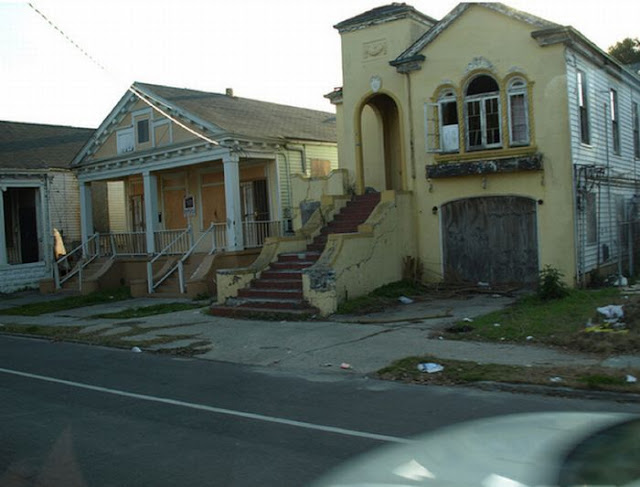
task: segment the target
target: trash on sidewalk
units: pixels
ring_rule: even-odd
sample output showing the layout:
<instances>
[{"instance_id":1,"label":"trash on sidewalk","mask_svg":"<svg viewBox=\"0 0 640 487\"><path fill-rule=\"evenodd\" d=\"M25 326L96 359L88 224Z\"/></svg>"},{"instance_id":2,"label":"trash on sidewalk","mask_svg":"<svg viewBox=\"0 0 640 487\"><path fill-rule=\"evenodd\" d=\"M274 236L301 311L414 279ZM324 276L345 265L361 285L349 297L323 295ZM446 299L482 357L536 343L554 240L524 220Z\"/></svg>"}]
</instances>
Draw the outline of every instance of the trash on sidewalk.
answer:
<instances>
[{"instance_id":1,"label":"trash on sidewalk","mask_svg":"<svg viewBox=\"0 0 640 487\"><path fill-rule=\"evenodd\" d=\"M629 383L635 383L637 382L637 378L635 376L628 374L626 377L626 382Z\"/></svg>"},{"instance_id":2,"label":"trash on sidewalk","mask_svg":"<svg viewBox=\"0 0 640 487\"><path fill-rule=\"evenodd\" d=\"M612 280L611 284L616 287L624 287L628 286L628 280L625 276L619 275L620 276L615 276L614 280Z\"/></svg>"},{"instance_id":3,"label":"trash on sidewalk","mask_svg":"<svg viewBox=\"0 0 640 487\"><path fill-rule=\"evenodd\" d=\"M468 322L473 322L473 319L466 317L461 321Z\"/></svg>"},{"instance_id":4,"label":"trash on sidewalk","mask_svg":"<svg viewBox=\"0 0 640 487\"><path fill-rule=\"evenodd\" d=\"M341 362L340 368L343 369L347 370L352 368L351 364L344 362L342 364Z\"/></svg>"},{"instance_id":5,"label":"trash on sidewalk","mask_svg":"<svg viewBox=\"0 0 640 487\"><path fill-rule=\"evenodd\" d=\"M477 284L478 287L481 288L489 288L490 286L491 285L487 282L485 282L479 281Z\"/></svg>"},{"instance_id":6,"label":"trash on sidewalk","mask_svg":"<svg viewBox=\"0 0 640 487\"><path fill-rule=\"evenodd\" d=\"M420 363L417 367L418 370L422 372L431 373L429 374L439 372L444 370L444 366L440 364L434 363Z\"/></svg>"},{"instance_id":7,"label":"trash on sidewalk","mask_svg":"<svg viewBox=\"0 0 640 487\"><path fill-rule=\"evenodd\" d=\"M139 347L135 346L131 348L131 351L135 353L141 353L142 351Z\"/></svg>"},{"instance_id":8,"label":"trash on sidewalk","mask_svg":"<svg viewBox=\"0 0 640 487\"><path fill-rule=\"evenodd\" d=\"M557 383L562 382L563 380L562 378L558 376L553 376L555 377L550 377L549 380L550 382Z\"/></svg>"},{"instance_id":9,"label":"trash on sidewalk","mask_svg":"<svg viewBox=\"0 0 640 487\"><path fill-rule=\"evenodd\" d=\"M321 366L326 367L332 367L332 363L325 363Z\"/></svg>"},{"instance_id":10,"label":"trash on sidewalk","mask_svg":"<svg viewBox=\"0 0 640 487\"><path fill-rule=\"evenodd\" d=\"M414 300L405 296L401 296L397 299L403 304L410 304L414 302Z\"/></svg>"},{"instance_id":11,"label":"trash on sidewalk","mask_svg":"<svg viewBox=\"0 0 640 487\"><path fill-rule=\"evenodd\" d=\"M532 336L527 336L526 339L528 341L530 341L534 339L534 337Z\"/></svg>"}]
</instances>

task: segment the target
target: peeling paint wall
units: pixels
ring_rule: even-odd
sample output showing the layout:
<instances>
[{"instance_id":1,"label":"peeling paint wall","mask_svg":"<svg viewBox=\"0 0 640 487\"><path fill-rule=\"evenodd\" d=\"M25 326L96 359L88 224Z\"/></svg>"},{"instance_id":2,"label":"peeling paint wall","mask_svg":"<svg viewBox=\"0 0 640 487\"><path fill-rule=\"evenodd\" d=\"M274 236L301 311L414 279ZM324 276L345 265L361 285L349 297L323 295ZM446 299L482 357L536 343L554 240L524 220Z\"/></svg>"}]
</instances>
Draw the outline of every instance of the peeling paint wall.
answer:
<instances>
[{"instance_id":1,"label":"peeling paint wall","mask_svg":"<svg viewBox=\"0 0 640 487\"><path fill-rule=\"evenodd\" d=\"M300 229L306 221L304 217L304 208L313 203L319 204L323 195L346 195L349 187L349 174L347 170L343 169L338 169L332 171L328 176L317 178L309 178L299 174L294 175L291 180L292 196L292 209L293 229L296 230Z\"/></svg>"}]
</instances>

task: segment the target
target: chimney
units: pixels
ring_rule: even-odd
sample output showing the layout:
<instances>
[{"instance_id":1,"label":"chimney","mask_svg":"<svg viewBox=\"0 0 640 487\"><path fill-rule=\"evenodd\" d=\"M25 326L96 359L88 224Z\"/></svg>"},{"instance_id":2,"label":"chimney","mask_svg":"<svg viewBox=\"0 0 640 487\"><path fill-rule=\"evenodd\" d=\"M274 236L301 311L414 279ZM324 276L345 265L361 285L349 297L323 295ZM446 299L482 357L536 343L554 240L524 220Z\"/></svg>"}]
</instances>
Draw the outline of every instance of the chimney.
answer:
<instances>
[{"instance_id":1,"label":"chimney","mask_svg":"<svg viewBox=\"0 0 640 487\"><path fill-rule=\"evenodd\" d=\"M234 96L233 89L234 88L226 88L226 96L232 97Z\"/></svg>"}]
</instances>

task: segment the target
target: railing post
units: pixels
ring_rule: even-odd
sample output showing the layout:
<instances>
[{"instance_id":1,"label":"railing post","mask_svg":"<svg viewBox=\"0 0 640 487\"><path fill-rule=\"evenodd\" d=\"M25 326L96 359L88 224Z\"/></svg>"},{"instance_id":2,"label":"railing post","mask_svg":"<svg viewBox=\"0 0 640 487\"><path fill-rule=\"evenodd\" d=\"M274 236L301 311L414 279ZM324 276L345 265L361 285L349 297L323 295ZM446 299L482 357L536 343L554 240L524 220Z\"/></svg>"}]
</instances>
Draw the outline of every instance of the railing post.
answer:
<instances>
[{"instance_id":1,"label":"railing post","mask_svg":"<svg viewBox=\"0 0 640 487\"><path fill-rule=\"evenodd\" d=\"M111 233L110 236L111 252L111 256L114 257L116 256L117 252L117 250L115 242L115 237L113 233Z\"/></svg>"},{"instance_id":2,"label":"railing post","mask_svg":"<svg viewBox=\"0 0 640 487\"><path fill-rule=\"evenodd\" d=\"M82 291L83 269L82 265L80 265L78 275L78 287L80 294Z\"/></svg>"},{"instance_id":3,"label":"railing post","mask_svg":"<svg viewBox=\"0 0 640 487\"><path fill-rule=\"evenodd\" d=\"M184 270L184 266L182 260L178 260L178 265L179 285L180 293L183 294L185 293Z\"/></svg>"},{"instance_id":4,"label":"railing post","mask_svg":"<svg viewBox=\"0 0 640 487\"><path fill-rule=\"evenodd\" d=\"M59 290L61 287L60 278L59 265L57 260L54 260L53 266L54 276L55 288Z\"/></svg>"},{"instance_id":5,"label":"railing post","mask_svg":"<svg viewBox=\"0 0 640 487\"><path fill-rule=\"evenodd\" d=\"M153 287L152 262L148 261L147 264L147 270L148 294L152 294L154 290Z\"/></svg>"}]
</instances>

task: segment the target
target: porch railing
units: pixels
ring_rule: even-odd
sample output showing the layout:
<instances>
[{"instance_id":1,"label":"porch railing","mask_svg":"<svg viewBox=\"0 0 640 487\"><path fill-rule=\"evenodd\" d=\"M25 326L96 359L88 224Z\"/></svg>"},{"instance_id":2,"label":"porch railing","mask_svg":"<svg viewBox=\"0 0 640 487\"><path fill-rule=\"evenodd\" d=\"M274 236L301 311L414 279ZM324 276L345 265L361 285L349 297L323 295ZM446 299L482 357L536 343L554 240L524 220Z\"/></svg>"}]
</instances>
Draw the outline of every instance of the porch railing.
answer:
<instances>
[{"instance_id":1,"label":"porch railing","mask_svg":"<svg viewBox=\"0 0 640 487\"><path fill-rule=\"evenodd\" d=\"M193 235L191 226L182 231L168 231L156 232L156 242L162 241L169 235L175 236L154 258L147 262L148 292L150 294L168 278L173 271L168 272L160 278L154 284L153 275L153 264L162 257L172 255L178 255L186 253L192 247ZM182 275L180 281L184 280Z\"/></svg>"},{"instance_id":2,"label":"porch railing","mask_svg":"<svg viewBox=\"0 0 640 487\"><path fill-rule=\"evenodd\" d=\"M96 233L89 238L87 242L83 243L65 255L56 260L53 267L54 274L54 278L56 289L61 289L63 284L76 275L78 275L78 288L82 291L82 278L83 270L100 255L99 248L99 234ZM62 277L61 273L61 269L68 271ZM74 266L70 263L77 259L77 264Z\"/></svg>"},{"instance_id":3,"label":"porch railing","mask_svg":"<svg viewBox=\"0 0 640 487\"><path fill-rule=\"evenodd\" d=\"M112 233L99 234L99 242L100 256L105 257L128 256L147 255L146 237L145 232L118 232Z\"/></svg>"},{"instance_id":4,"label":"porch railing","mask_svg":"<svg viewBox=\"0 0 640 487\"><path fill-rule=\"evenodd\" d=\"M287 220L272 220L270 221L244 221L243 226L244 246L247 248L252 248L261 247L267 237L276 237L285 235L287 232L289 221Z\"/></svg>"}]
</instances>

